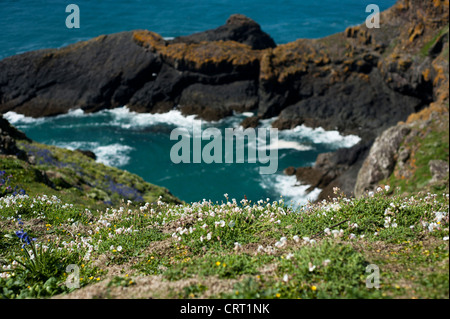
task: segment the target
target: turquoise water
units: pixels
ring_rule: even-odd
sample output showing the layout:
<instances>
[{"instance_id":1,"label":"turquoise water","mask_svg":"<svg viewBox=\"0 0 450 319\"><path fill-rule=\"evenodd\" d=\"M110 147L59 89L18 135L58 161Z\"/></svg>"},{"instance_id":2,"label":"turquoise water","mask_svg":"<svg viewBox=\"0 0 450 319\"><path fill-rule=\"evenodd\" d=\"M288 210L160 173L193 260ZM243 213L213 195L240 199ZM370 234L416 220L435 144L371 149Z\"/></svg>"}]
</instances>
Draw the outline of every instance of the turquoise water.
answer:
<instances>
[{"instance_id":1,"label":"turquoise water","mask_svg":"<svg viewBox=\"0 0 450 319\"><path fill-rule=\"evenodd\" d=\"M270 34L277 43L286 43L301 38L318 38L342 31L348 26L363 23L368 15L365 11L367 4L376 3L382 11L393 5L396 0L279 0L275 1L269 0L158 0L131 0L127 1L109 0L96 1L90 0L74 0L70 1L52 0L41 1L21 0L0 0L0 58L31 50L53 47L58 47L104 34L137 29L146 29L154 31L165 37L175 37L222 26L230 15L236 13L245 14L259 23L264 31ZM64 8L72 2L80 7L80 29L66 29L65 22L67 15Z\"/></svg>"},{"instance_id":2,"label":"turquoise water","mask_svg":"<svg viewBox=\"0 0 450 319\"><path fill-rule=\"evenodd\" d=\"M296 204L302 204L318 195L319 189L307 195L304 190L309 186L295 186L296 178L283 175L282 170L289 166L305 166L312 165L318 154L353 145L360 139L355 136L340 136L337 132L299 127L293 130L279 132L278 155L278 172L271 175L261 175L258 168L263 164L204 164L173 164L170 158L170 151L176 141L170 141L170 132L177 127L191 128L200 122L194 116L184 117L175 111L165 114L136 114L123 107L94 114L85 114L80 110L56 117L43 119L32 119L10 112L4 116L33 139L39 142L74 149L79 148L93 150L96 154L99 162L124 169L141 176L149 182L166 187L175 195L188 202L206 199L222 201L226 192L232 198L240 199L246 196L251 200L284 198ZM285 43L300 38L317 38L344 30L347 26L362 23L366 18L365 8L371 1L342 0L338 1L224 1L139 1L72 1L79 5L81 13L81 29L70 29L65 28L65 6L69 3L62 1L48 1L44 4L34 1L0 1L0 8L0 58L30 50L52 47L59 47L81 40L85 40L99 35L134 29L148 29L167 37L191 34L222 25L232 13L242 13L254 19L279 43ZM248 114L237 114L232 117L213 123L203 122L202 128L217 127L223 132L225 128L235 128ZM381 11L394 4L394 0L377 1ZM263 126L270 127L271 119L264 121Z\"/></svg>"}]
</instances>

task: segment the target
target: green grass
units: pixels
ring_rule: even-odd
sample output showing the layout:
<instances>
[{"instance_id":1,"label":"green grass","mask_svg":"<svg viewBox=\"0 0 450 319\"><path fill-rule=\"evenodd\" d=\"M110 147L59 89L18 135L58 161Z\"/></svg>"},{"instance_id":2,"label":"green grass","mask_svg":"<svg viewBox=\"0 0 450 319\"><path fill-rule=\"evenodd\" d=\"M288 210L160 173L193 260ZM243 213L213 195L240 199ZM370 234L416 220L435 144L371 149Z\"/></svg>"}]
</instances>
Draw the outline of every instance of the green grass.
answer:
<instances>
[{"instance_id":1,"label":"green grass","mask_svg":"<svg viewBox=\"0 0 450 319\"><path fill-rule=\"evenodd\" d=\"M62 294L75 294L83 292L83 287L95 285L97 296L112 298L125 294L129 297L135 292L139 298L157 297L170 298L448 298L448 218L449 200L447 194L432 194L405 198L381 189L372 196L352 200L337 194L334 201L308 205L300 211L294 211L281 201L239 202L232 200L217 205L207 201L191 204L172 204L161 202L137 206L128 203L93 213L87 210L68 205L55 197L29 196L9 196L0 198L0 260L4 268L11 271L0 280L0 296L6 298L49 297ZM39 260L44 260L42 271L13 262L14 258L27 265L27 252L32 246L23 244L14 232L21 228L42 247L52 243L53 247L36 254ZM76 264L80 270L80 289L66 287L67 274L64 269L69 264ZM379 266L381 276L379 289L366 287L367 266L372 264ZM141 292L146 286L140 282L147 279L160 282L149 292ZM19 214L24 224L18 225Z\"/></svg>"},{"instance_id":2,"label":"green grass","mask_svg":"<svg viewBox=\"0 0 450 319\"><path fill-rule=\"evenodd\" d=\"M432 47L436 42L443 34L448 33L449 29L449 25L448 25L439 30L439 31L434 37L421 48L420 52L420 56L423 57L427 57L429 54L429 52Z\"/></svg>"},{"instance_id":3,"label":"green grass","mask_svg":"<svg viewBox=\"0 0 450 319\"><path fill-rule=\"evenodd\" d=\"M411 141L403 143L402 147L413 151L408 163L411 173L411 177L406 178L402 178L394 173L386 180L380 182L380 184L388 184L394 187L398 187L402 193L416 193L420 191L441 192L448 191L448 180L434 185L429 184L432 177L429 166L430 160L436 160L449 161L449 129L447 125L440 129L435 128L432 130L428 131L428 127L436 127L435 121L428 126L422 129L417 129L419 132ZM398 163L396 169L398 172Z\"/></svg>"}]
</instances>

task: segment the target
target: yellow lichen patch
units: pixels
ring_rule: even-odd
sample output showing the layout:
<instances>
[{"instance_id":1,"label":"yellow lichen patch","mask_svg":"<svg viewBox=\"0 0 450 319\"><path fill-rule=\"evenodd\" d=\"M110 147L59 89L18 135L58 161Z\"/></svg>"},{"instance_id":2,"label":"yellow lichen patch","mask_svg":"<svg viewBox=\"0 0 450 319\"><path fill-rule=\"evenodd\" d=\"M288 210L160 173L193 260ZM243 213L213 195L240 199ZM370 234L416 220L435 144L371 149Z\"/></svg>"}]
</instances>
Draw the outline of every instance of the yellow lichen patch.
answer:
<instances>
[{"instance_id":1,"label":"yellow lichen patch","mask_svg":"<svg viewBox=\"0 0 450 319\"><path fill-rule=\"evenodd\" d=\"M136 42L142 46L151 48L160 53L166 62L176 65L188 65L191 67L198 68L210 65L217 65L221 63L228 63L234 65L247 65L253 63L261 57L261 51L257 50L252 50L250 46L233 41L219 41L203 42L191 44L183 43L177 43L169 44L163 40L161 36L153 32L143 30L133 32L133 37Z\"/></svg>"},{"instance_id":2,"label":"yellow lichen patch","mask_svg":"<svg viewBox=\"0 0 450 319\"><path fill-rule=\"evenodd\" d=\"M424 23L420 23L415 26L416 27L411 28L410 32L409 41L410 43L414 41L417 38L423 34L425 28L423 24Z\"/></svg>"},{"instance_id":3,"label":"yellow lichen patch","mask_svg":"<svg viewBox=\"0 0 450 319\"><path fill-rule=\"evenodd\" d=\"M159 50L165 47L165 42L164 40L161 36L156 33L146 30L138 30L133 32L133 39L140 45L144 47L151 48L156 49L154 50Z\"/></svg>"},{"instance_id":4,"label":"yellow lichen patch","mask_svg":"<svg viewBox=\"0 0 450 319\"><path fill-rule=\"evenodd\" d=\"M430 79L430 69L428 68L426 69L422 72L422 75L425 81L429 81Z\"/></svg>"},{"instance_id":5,"label":"yellow lichen patch","mask_svg":"<svg viewBox=\"0 0 450 319\"><path fill-rule=\"evenodd\" d=\"M448 107L447 107L442 103L431 103L429 106L416 113L411 114L408 118L406 122L407 123L412 123L419 120L427 120L429 119L431 114L434 113L442 114L448 112Z\"/></svg>"},{"instance_id":6,"label":"yellow lichen patch","mask_svg":"<svg viewBox=\"0 0 450 319\"><path fill-rule=\"evenodd\" d=\"M252 50L250 46L233 41L213 41L211 42L201 42L197 44L192 44L178 43L166 46L161 52L166 60L174 62L181 61L191 64L195 64L195 67L198 68L205 64L213 64L217 65L224 62L234 65L247 65L259 60L262 51Z\"/></svg>"}]
</instances>

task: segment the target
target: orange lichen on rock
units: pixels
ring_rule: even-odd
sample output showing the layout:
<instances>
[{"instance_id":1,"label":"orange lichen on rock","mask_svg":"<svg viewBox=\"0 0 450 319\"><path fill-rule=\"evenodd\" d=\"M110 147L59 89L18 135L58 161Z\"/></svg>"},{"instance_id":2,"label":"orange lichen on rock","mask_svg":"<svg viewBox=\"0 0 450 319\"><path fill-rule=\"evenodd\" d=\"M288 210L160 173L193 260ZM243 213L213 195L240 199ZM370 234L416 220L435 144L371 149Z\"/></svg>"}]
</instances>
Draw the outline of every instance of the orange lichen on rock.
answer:
<instances>
[{"instance_id":1,"label":"orange lichen on rock","mask_svg":"<svg viewBox=\"0 0 450 319\"><path fill-rule=\"evenodd\" d=\"M145 31L135 31L133 35L134 40L139 44L145 47L151 48L161 54L165 61L173 65L180 66L184 65L198 69L213 65L219 65L223 63L230 64L236 66L245 66L257 62L261 56L261 51L257 50L252 50L250 46L233 41L213 41L188 44L189 43L168 43L160 36L156 33L144 30Z\"/></svg>"}]
</instances>

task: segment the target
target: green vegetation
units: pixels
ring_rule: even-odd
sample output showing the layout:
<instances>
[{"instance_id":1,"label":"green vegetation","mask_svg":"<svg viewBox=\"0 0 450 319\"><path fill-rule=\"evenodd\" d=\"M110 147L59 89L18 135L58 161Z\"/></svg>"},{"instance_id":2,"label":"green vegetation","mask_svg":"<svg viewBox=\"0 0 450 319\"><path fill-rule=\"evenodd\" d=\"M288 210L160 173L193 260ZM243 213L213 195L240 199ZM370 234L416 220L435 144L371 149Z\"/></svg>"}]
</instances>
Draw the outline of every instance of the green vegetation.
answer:
<instances>
[{"instance_id":1,"label":"green vegetation","mask_svg":"<svg viewBox=\"0 0 450 319\"><path fill-rule=\"evenodd\" d=\"M439 123L435 120L425 127L416 127L412 129L417 134L411 134L413 137L407 140L401 145L401 149L408 151L410 155L405 164L397 163L394 171L388 179L379 183L384 184L388 184L395 188L399 188L400 192L409 194L413 194L420 191L441 192L448 192L448 178L437 183L430 183L432 176L429 165L431 160L441 160L448 163L449 159L449 131L448 122Z\"/></svg>"},{"instance_id":2,"label":"green vegetation","mask_svg":"<svg viewBox=\"0 0 450 319\"><path fill-rule=\"evenodd\" d=\"M156 202L160 196L165 202L177 203L181 202L166 189L146 182L140 177L125 171L98 163L92 159L78 152L33 142L17 141L18 147L26 152L29 157L36 163L32 165L14 157L0 157L0 168L12 175L10 183L32 196L45 194L49 196L57 195L60 199L80 207L86 207L92 209L104 209L109 206L118 204L122 201L130 200L134 202Z\"/></svg>"},{"instance_id":3,"label":"green vegetation","mask_svg":"<svg viewBox=\"0 0 450 319\"><path fill-rule=\"evenodd\" d=\"M218 205L208 201L190 204L171 204L162 202L139 204L129 202L94 212L65 203L56 197L19 195L8 195L0 198L0 257L3 271L0 280L0 296L6 298L49 297L57 295L69 297L79 295L90 298L116 298L126 294L127 298L390 298L449 298L449 270L448 229L449 194L426 194L404 198L386 188L360 199L349 199L337 194L333 201L307 205L300 211L295 211L285 205L282 200L256 202L228 200ZM380 289L366 287L367 265L375 264L380 270ZM80 273L80 288L67 288L68 273L66 267L71 264L78 266Z\"/></svg>"},{"instance_id":4,"label":"green vegetation","mask_svg":"<svg viewBox=\"0 0 450 319\"><path fill-rule=\"evenodd\" d=\"M430 49L434 46L439 38L443 35L449 32L449 25L443 27L431 40L424 45L420 51L420 55L421 57L425 57L429 55L429 53Z\"/></svg>"}]
</instances>

